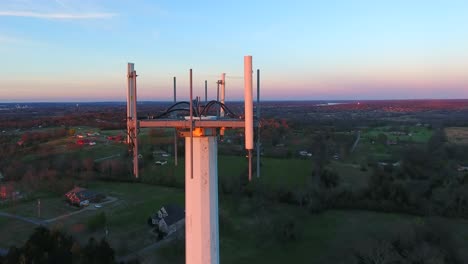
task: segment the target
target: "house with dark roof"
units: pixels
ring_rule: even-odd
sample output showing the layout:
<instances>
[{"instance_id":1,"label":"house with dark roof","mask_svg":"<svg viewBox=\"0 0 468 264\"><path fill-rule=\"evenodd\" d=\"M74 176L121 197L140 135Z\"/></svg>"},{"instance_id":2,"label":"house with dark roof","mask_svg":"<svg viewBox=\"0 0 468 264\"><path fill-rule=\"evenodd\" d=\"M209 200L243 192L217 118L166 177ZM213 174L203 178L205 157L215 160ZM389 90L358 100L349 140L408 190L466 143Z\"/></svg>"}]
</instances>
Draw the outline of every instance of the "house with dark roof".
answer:
<instances>
[{"instance_id":1,"label":"house with dark roof","mask_svg":"<svg viewBox=\"0 0 468 264\"><path fill-rule=\"evenodd\" d=\"M185 222L185 210L181 207L177 205L170 204L162 207L159 211L151 216L148 220L148 224L151 226L158 226L159 231L169 235L179 230L184 226Z\"/></svg>"}]
</instances>

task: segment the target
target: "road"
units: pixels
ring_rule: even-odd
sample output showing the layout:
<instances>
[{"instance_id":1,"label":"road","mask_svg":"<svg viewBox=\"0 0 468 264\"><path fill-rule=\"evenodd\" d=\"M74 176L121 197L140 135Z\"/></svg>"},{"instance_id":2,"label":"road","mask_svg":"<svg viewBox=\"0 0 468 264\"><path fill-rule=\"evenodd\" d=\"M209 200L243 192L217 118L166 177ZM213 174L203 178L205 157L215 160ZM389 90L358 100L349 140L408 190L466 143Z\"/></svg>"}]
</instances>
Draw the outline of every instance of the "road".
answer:
<instances>
[{"instance_id":1,"label":"road","mask_svg":"<svg viewBox=\"0 0 468 264\"><path fill-rule=\"evenodd\" d=\"M44 223L48 223L47 224L61 219L66 218L73 215L81 213L85 211L94 210L100 210L94 206L94 203L92 203L88 206L80 210L66 214L53 218L45 220L44 219ZM117 198L109 196L107 198L108 200L99 204L102 206L117 201Z\"/></svg>"},{"instance_id":2,"label":"road","mask_svg":"<svg viewBox=\"0 0 468 264\"><path fill-rule=\"evenodd\" d=\"M117 154L113 155L106 157L95 159L94 162L98 162L109 159L117 157L120 157L120 154Z\"/></svg>"},{"instance_id":3,"label":"road","mask_svg":"<svg viewBox=\"0 0 468 264\"><path fill-rule=\"evenodd\" d=\"M361 135L361 131L358 131L358 133L357 138L352 147L351 152L352 153L353 153L360 140Z\"/></svg>"},{"instance_id":4,"label":"road","mask_svg":"<svg viewBox=\"0 0 468 264\"><path fill-rule=\"evenodd\" d=\"M145 247L134 253L132 253L126 256L116 258L118 262L124 262L124 263L131 260L136 259L156 250L157 249L164 245L170 243L168 242L174 241L177 237L177 232L174 232L162 240L159 241Z\"/></svg>"},{"instance_id":5,"label":"road","mask_svg":"<svg viewBox=\"0 0 468 264\"><path fill-rule=\"evenodd\" d=\"M44 221L38 219L32 218L23 217L18 215L2 212L0 212L0 216L2 216L16 219L22 221L30 223L36 225L43 225L45 224Z\"/></svg>"}]
</instances>

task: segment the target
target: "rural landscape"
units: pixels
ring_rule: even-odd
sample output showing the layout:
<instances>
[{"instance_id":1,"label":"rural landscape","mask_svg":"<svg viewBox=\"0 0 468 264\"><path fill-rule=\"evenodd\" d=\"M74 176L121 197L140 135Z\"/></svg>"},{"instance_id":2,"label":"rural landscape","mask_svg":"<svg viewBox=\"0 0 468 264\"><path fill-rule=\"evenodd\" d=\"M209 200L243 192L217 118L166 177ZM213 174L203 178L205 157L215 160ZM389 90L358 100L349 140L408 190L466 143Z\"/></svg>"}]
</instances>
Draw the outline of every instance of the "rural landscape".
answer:
<instances>
[{"instance_id":1,"label":"rural landscape","mask_svg":"<svg viewBox=\"0 0 468 264\"><path fill-rule=\"evenodd\" d=\"M413 0L275 1L33 0L0 0L0 203L0 264L399 264L468 264L468 1Z\"/></svg>"},{"instance_id":2,"label":"rural landscape","mask_svg":"<svg viewBox=\"0 0 468 264\"><path fill-rule=\"evenodd\" d=\"M243 147L243 129L228 130L218 143L220 258L223 263L357 263L467 263L468 240L468 100L402 100L394 101L262 102L260 173L257 178L255 167L252 181L248 182L248 164ZM177 145L177 166L174 155L174 129L147 128L139 130L140 150L139 160L141 176L138 180L133 177L129 148L126 142L125 105L120 103L30 103L0 105L1 156L0 161L0 246L4 263L9 263L29 249L40 234L71 236L70 249L83 262L92 251L107 252L98 263L184 263L184 225L167 223L169 230L157 229L151 222L159 213L184 208L184 142L180 139ZM145 116L164 112L170 103L141 102L138 115ZM227 103L234 111L241 108L241 103Z\"/></svg>"}]
</instances>

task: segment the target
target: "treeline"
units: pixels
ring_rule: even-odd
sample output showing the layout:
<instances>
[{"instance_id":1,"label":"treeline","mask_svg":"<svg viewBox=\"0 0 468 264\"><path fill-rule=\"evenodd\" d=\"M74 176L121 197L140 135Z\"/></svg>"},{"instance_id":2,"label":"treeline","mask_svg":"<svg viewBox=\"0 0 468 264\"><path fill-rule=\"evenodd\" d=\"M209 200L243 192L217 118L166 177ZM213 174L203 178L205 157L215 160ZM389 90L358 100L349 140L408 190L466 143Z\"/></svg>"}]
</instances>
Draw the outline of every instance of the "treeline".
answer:
<instances>
[{"instance_id":1,"label":"treeline","mask_svg":"<svg viewBox=\"0 0 468 264\"><path fill-rule=\"evenodd\" d=\"M56 127L85 126L96 127L102 130L115 129L124 129L126 126L125 115L125 111L119 111L103 110L105 111L81 112L74 112L64 113L60 116L52 116L52 113L44 112L40 116L34 115L34 118L31 118L32 114L26 115L15 115L11 117L0 116L0 129L21 129L26 130L38 127Z\"/></svg>"},{"instance_id":2,"label":"treeline","mask_svg":"<svg viewBox=\"0 0 468 264\"><path fill-rule=\"evenodd\" d=\"M114 250L109 245L105 239L97 240L91 237L86 245L81 245L73 237L56 230L50 230L41 226L36 228L24 245L18 248L14 246L10 247L8 254L4 257L0 257L0 263L7 264L30 263L49 263L98 264L112 264L117 263ZM139 263L136 260L127 263Z\"/></svg>"},{"instance_id":3,"label":"treeline","mask_svg":"<svg viewBox=\"0 0 468 264\"><path fill-rule=\"evenodd\" d=\"M5 180L16 182L24 191L31 192L39 190L51 191L61 195L69 190L78 182L86 185L90 180L96 180L132 181L131 172L132 166L130 160L126 158L126 152L122 152L122 157L96 162L91 158L83 158L78 154L65 154L47 155L43 158L27 162L19 160L12 161L4 167Z\"/></svg>"}]
</instances>

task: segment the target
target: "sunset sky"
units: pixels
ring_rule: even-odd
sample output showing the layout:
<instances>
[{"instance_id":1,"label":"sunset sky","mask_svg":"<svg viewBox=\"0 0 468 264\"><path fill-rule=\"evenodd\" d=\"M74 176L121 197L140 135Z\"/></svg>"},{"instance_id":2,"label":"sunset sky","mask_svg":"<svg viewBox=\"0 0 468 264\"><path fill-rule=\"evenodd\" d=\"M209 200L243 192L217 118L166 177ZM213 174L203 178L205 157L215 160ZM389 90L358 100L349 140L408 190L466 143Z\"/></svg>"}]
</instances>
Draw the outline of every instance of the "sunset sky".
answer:
<instances>
[{"instance_id":1,"label":"sunset sky","mask_svg":"<svg viewBox=\"0 0 468 264\"><path fill-rule=\"evenodd\" d=\"M202 95L204 80L208 80L210 94L214 95L216 81L221 72L227 72L227 98L234 100L242 99L243 55L253 55L254 68L262 71L262 94L265 99L321 100L348 99L468 98L468 1L417 0L293 1L181 1L103 0L0 0L0 102L25 101L123 101L126 93L126 62L134 62L138 77L139 100L169 100L172 95L172 77L177 75L180 99L186 99L188 92L188 70L193 67L196 95Z\"/></svg>"}]
</instances>

